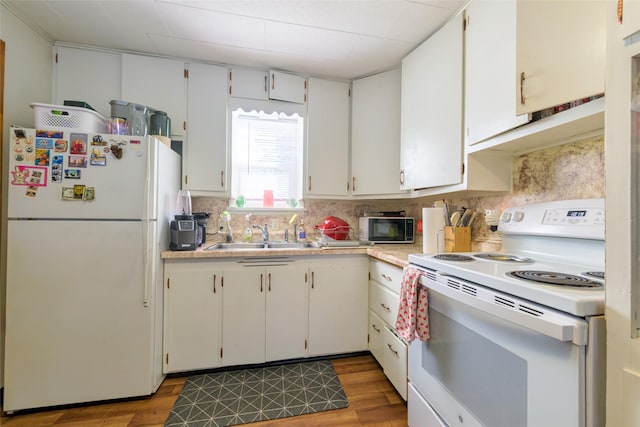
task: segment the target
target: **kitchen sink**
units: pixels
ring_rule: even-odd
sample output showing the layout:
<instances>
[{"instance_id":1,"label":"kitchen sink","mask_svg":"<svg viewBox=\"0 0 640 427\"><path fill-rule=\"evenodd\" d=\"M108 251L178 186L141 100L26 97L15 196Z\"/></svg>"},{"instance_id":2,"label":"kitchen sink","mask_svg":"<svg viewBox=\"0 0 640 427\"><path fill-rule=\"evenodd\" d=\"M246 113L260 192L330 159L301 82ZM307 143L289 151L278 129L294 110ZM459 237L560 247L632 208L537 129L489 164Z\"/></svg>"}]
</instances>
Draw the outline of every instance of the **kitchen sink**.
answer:
<instances>
[{"instance_id":1,"label":"kitchen sink","mask_svg":"<svg viewBox=\"0 0 640 427\"><path fill-rule=\"evenodd\" d=\"M223 250L262 249L291 249L314 248L318 248L322 246L317 242L261 242L257 243L249 242L235 242L231 243L218 243L205 248L205 250Z\"/></svg>"}]
</instances>

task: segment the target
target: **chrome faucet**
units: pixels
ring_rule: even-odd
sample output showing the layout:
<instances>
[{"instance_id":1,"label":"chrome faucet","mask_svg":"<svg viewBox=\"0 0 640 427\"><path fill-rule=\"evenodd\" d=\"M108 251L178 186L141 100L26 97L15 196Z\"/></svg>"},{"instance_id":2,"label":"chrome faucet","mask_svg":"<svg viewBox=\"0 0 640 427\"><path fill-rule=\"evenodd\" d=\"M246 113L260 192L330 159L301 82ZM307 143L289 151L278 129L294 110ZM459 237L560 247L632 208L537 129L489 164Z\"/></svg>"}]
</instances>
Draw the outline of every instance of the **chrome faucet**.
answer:
<instances>
[{"instance_id":1,"label":"chrome faucet","mask_svg":"<svg viewBox=\"0 0 640 427\"><path fill-rule=\"evenodd\" d=\"M264 227L261 227L257 225L253 225L253 228L256 229L260 230L261 233L263 237L265 243L269 241L269 234L268 225L264 223Z\"/></svg>"}]
</instances>

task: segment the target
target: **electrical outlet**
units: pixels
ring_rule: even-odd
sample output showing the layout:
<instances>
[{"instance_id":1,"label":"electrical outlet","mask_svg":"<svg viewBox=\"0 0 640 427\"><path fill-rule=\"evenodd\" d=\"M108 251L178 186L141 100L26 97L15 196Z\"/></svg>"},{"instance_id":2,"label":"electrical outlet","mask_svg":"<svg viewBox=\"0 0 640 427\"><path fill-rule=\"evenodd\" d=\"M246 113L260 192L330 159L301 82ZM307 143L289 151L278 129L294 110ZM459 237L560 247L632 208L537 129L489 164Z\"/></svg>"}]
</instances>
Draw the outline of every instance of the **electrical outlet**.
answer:
<instances>
[{"instance_id":1,"label":"electrical outlet","mask_svg":"<svg viewBox=\"0 0 640 427\"><path fill-rule=\"evenodd\" d=\"M487 225L492 226L496 226L499 224L499 220L501 215L501 211L497 209L487 209L485 212L485 221Z\"/></svg>"},{"instance_id":2,"label":"electrical outlet","mask_svg":"<svg viewBox=\"0 0 640 427\"><path fill-rule=\"evenodd\" d=\"M281 228L281 221L276 218L271 219L270 230L275 231L279 231Z\"/></svg>"}]
</instances>

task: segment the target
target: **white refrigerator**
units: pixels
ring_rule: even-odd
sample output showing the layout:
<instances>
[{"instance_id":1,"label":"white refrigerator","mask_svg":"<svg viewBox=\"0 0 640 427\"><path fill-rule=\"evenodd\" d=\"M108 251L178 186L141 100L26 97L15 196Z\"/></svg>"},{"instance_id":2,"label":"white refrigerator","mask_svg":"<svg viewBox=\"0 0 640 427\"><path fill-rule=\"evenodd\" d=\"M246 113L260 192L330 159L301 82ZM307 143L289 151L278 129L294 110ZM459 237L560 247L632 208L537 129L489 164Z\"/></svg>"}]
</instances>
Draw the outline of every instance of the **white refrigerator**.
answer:
<instances>
[{"instance_id":1,"label":"white refrigerator","mask_svg":"<svg viewBox=\"0 0 640 427\"><path fill-rule=\"evenodd\" d=\"M162 382L162 291L163 273L160 252L168 248L170 222L180 184L180 156L154 137L103 135L11 128L9 156L4 410L9 412L24 409L153 394Z\"/></svg>"}]
</instances>

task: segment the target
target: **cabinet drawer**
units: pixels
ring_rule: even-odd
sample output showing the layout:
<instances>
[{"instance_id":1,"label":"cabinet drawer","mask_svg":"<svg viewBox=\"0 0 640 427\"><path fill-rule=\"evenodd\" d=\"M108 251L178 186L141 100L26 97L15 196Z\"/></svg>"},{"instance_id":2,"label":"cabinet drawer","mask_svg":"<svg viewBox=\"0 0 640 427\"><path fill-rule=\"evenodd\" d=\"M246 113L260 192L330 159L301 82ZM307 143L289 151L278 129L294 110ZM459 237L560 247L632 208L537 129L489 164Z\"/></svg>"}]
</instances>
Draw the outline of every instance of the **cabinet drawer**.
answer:
<instances>
[{"instance_id":1,"label":"cabinet drawer","mask_svg":"<svg viewBox=\"0 0 640 427\"><path fill-rule=\"evenodd\" d=\"M404 400L408 399L407 398L407 345L400 339L388 328L384 328L383 332L384 338L384 351L383 368L385 374Z\"/></svg>"},{"instance_id":2,"label":"cabinet drawer","mask_svg":"<svg viewBox=\"0 0 640 427\"><path fill-rule=\"evenodd\" d=\"M377 260L370 260L370 278L399 294L401 287L401 283L403 272L402 268Z\"/></svg>"},{"instance_id":3,"label":"cabinet drawer","mask_svg":"<svg viewBox=\"0 0 640 427\"><path fill-rule=\"evenodd\" d=\"M384 345L385 338L384 334L385 324L377 314L371 310L369 312L369 350L373 355L380 365L383 365L385 350L384 352L385 343Z\"/></svg>"},{"instance_id":4,"label":"cabinet drawer","mask_svg":"<svg viewBox=\"0 0 640 427\"><path fill-rule=\"evenodd\" d=\"M394 327L396 323L399 304L399 295L393 292L387 288L374 281L369 282L370 288L369 286L370 300L369 298L370 308L380 316L382 320Z\"/></svg>"}]
</instances>

